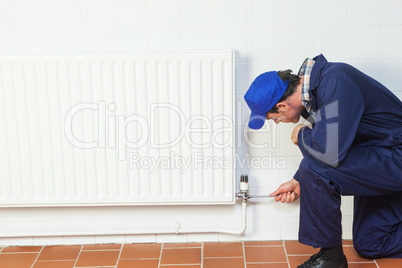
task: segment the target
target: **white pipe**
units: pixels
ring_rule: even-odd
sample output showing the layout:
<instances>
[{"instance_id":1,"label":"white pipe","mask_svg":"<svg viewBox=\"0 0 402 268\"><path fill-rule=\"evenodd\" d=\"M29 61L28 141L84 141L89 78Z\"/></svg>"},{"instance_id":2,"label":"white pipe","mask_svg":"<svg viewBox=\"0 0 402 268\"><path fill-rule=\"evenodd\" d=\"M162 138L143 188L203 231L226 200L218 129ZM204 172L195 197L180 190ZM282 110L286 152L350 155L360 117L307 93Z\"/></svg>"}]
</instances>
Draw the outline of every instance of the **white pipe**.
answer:
<instances>
[{"instance_id":1,"label":"white pipe","mask_svg":"<svg viewBox=\"0 0 402 268\"><path fill-rule=\"evenodd\" d=\"M199 233L215 233L238 234L242 234L246 230L247 226L247 199L242 199L242 205L241 226L238 230L216 229L180 229L180 226L176 226L175 230L148 230L129 232L122 231L120 232L103 231L91 232L77 232L65 233L61 232L51 233L33 233L25 234L21 233L11 234L1 234L0 238L23 237L39 237L62 236L84 236L107 235L125 235L148 234L176 234Z\"/></svg>"},{"instance_id":2,"label":"white pipe","mask_svg":"<svg viewBox=\"0 0 402 268\"><path fill-rule=\"evenodd\" d=\"M179 232L176 234L187 233L219 233L236 234L240 234L244 232L246 230L247 226L247 200L243 200L242 203L242 210L241 227L237 230L214 229L211 230L203 229L198 230L194 229L193 230L191 229L185 230L187 229L180 230L179 228Z\"/></svg>"}]
</instances>

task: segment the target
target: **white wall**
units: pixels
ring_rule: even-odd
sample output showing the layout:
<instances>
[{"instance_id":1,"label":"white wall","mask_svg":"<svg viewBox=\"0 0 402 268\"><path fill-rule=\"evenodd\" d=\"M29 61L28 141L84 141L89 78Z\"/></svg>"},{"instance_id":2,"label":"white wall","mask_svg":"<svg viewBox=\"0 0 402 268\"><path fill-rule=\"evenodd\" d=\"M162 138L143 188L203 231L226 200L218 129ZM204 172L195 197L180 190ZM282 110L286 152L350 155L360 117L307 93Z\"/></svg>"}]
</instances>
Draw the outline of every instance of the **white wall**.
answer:
<instances>
[{"instance_id":1,"label":"white wall","mask_svg":"<svg viewBox=\"0 0 402 268\"><path fill-rule=\"evenodd\" d=\"M291 68L296 72L304 59L322 53L331 61L344 61L350 63L383 83L402 98L402 89L398 80L402 69L402 2L397 0L189 0L0 0L0 53L25 52L52 52L184 50L232 49L236 51L236 150L240 164L248 152L255 157L265 157L266 168L251 168L237 166L237 179L241 173L248 173L250 177L251 194L263 194L271 192L282 182L290 179L296 170L301 157L296 147L289 142L292 125L268 125L261 131L248 134L253 143L268 145L264 149L249 148L241 132L249 113L242 97L252 80L259 74L266 71ZM104 230L118 231L173 227L177 220L189 228L210 227L236 228L240 223L240 204L233 206L124 207L50 208L0 208L0 232L4 233L24 230L28 232ZM270 200L252 200L249 207L249 227L244 235L238 236L215 234L117 236L1 238L1 245L59 244L121 242L162 242L297 239L298 225L298 204L278 204ZM351 238L352 202L351 198L344 198L343 210L344 218L344 238Z\"/></svg>"}]
</instances>

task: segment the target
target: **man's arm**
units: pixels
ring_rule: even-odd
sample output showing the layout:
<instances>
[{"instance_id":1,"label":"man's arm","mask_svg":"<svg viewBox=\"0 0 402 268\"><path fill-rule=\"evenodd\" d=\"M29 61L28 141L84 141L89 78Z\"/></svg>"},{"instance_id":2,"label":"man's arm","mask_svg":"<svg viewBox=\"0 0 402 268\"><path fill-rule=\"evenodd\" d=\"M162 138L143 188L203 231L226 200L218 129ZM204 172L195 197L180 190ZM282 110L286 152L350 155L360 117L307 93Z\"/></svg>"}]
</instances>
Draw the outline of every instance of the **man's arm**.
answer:
<instances>
[{"instance_id":1,"label":"man's arm","mask_svg":"<svg viewBox=\"0 0 402 268\"><path fill-rule=\"evenodd\" d=\"M365 107L363 97L357 85L350 79L340 74L334 74L323 79L322 83L317 90L317 99L319 107L314 128L301 128L298 134L298 145L303 154L316 158L326 164L336 167L345 157L355 138Z\"/></svg>"}]
</instances>

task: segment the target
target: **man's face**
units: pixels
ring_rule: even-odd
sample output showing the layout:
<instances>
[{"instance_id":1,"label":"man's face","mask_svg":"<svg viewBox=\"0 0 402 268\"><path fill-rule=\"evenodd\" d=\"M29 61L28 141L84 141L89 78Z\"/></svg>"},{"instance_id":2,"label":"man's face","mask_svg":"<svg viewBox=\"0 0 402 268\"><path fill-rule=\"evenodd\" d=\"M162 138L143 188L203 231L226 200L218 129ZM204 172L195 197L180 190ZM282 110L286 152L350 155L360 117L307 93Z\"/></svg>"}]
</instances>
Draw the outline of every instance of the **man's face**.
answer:
<instances>
[{"instance_id":1,"label":"man's face","mask_svg":"<svg viewBox=\"0 0 402 268\"><path fill-rule=\"evenodd\" d=\"M279 122L288 123L298 123L302 112L304 108L302 102L301 94L303 81L303 77L300 77L300 83L297 85L296 90L292 95L288 97L284 100L276 104L278 111L277 113L267 113L265 118L268 120L272 119L277 125Z\"/></svg>"},{"instance_id":2,"label":"man's face","mask_svg":"<svg viewBox=\"0 0 402 268\"><path fill-rule=\"evenodd\" d=\"M300 120L301 111L298 111L298 109L293 109L288 106L286 107L280 107L278 113L267 113L266 118L268 120L273 120L277 125L279 122L288 123L296 123Z\"/></svg>"},{"instance_id":3,"label":"man's face","mask_svg":"<svg viewBox=\"0 0 402 268\"><path fill-rule=\"evenodd\" d=\"M303 77L301 77L300 82L297 86L296 91L292 95L288 97L284 100L276 104L278 111L277 113L267 113L266 120L272 119L277 125L279 122L288 123L296 123L299 121L302 111L306 108L302 106L302 102L301 93L302 89Z\"/></svg>"}]
</instances>

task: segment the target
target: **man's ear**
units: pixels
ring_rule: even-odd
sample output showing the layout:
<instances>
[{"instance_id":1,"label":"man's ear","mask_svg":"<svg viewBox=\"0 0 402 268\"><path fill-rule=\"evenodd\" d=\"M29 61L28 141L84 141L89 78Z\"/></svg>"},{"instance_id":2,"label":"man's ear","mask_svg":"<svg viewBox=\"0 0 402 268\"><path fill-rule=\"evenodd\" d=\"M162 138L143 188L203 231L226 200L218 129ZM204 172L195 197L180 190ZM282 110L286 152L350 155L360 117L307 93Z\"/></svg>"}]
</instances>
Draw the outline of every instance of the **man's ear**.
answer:
<instances>
[{"instance_id":1,"label":"man's ear","mask_svg":"<svg viewBox=\"0 0 402 268\"><path fill-rule=\"evenodd\" d=\"M277 103L276 106L280 112L281 111L287 110L289 109L289 105L284 101Z\"/></svg>"}]
</instances>

